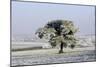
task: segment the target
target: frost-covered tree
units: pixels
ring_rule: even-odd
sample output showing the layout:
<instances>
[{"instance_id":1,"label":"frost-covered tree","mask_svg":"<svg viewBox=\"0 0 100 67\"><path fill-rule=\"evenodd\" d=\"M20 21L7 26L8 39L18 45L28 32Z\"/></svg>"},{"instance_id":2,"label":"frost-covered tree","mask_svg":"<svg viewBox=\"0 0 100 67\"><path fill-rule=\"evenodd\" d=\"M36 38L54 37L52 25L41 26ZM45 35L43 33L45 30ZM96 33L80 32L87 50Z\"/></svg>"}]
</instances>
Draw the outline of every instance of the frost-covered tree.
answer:
<instances>
[{"instance_id":1,"label":"frost-covered tree","mask_svg":"<svg viewBox=\"0 0 100 67\"><path fill-rule=\"evenodd\" d=\"M74 25L72 21L64 20L55 20L48 22L43 28L39 28L36 32L37 35L38 33L38 36L41 40L41 38L45 38L48 39L48 40L52 47L54 47L58 45L60 46L60 48L59 53L63 53L63 47L67 47L67 46L73 49L75 47L77 39L76 41L76 39L74 34L77 32L77 29Z\"/></svg>"}]
</instances>

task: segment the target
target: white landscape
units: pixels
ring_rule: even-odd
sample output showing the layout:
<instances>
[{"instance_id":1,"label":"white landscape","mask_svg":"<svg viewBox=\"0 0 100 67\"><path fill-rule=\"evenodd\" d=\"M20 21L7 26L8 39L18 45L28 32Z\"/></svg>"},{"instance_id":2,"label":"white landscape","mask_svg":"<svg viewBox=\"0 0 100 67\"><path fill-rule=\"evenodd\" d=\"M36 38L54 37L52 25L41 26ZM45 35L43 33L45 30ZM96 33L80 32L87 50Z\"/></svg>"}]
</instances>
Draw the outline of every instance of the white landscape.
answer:
<instances>
[{"instance_id":1,"label":"white landscape","mask_svg":"<svg viewBox=\"0 0 100 67\"><path fill-rule=\"evenodd\" d=\"M94 5L88 6L83 5L65 4L47 3L33 2L34 3L28 2L23 2L15 1L16 0L12 1L12 10L11 8L12 15L11 21L12 21L11 29L12 27L11 36L11 66L22 66L31 65L48 64L67 63L87 62L91 62L96 61L96 43L95 34L96 36L95 29L95 19L96 21L95 14L95 7Z\"/></svg>"},{"instance_id":2,"label":"white landscape","mask_svg":"<svg viewBox=\"0 0 100 67\"><path fill-rule=\"evenodd\" d=\"M93 36L89 35L88 36L86 35L84 36L80 36L78 37L79 41L75 48L73 49L68 48L64 48L64 53L62 54L58 54L59 49L58 47L54 48L52 48L50 44L46 41L39 39L35 38L37 39L30 40L32 39L26 41L20 40L21 41L13 40L12 41L12 47L11 51L12 49L11 55L12 53L11 61L12 59L12 66L27 65L32 65L43 64L47 64L62 63L77 62L93 61L95 61L95 57L96 59L95 54L96 56L95 51L95 35L91 35Z\"/></svg>"}]
</instances>

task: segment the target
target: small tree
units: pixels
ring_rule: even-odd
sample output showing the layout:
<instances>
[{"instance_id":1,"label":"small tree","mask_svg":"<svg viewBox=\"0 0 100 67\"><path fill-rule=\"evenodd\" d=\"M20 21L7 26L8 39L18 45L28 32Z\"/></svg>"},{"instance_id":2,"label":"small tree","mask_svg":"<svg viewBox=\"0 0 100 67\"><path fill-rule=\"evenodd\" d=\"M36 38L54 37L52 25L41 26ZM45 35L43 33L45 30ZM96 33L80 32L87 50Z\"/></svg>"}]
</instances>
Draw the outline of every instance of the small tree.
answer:
<instances>
[{"instance_id":1,"label":"small tree","mask_svg":"<svg viewBox=\"0 0 100 67\"><path fill-rule=\"evenodd\" d=\"M49 42L53 48L54 47L57 45L60 45L60 48L59 53L63 53L63 47L67 47L67 46L73 49L74 48L76 43L76 39L74 35L77 31L77 30L74 25L72 21L64 20L53 20L55 21L51 21L46 24L43 28L39 28L36 32L36 35L37 33L39 38L43 38L43 37L49 40Z\"/></svg>"}]
</instances>

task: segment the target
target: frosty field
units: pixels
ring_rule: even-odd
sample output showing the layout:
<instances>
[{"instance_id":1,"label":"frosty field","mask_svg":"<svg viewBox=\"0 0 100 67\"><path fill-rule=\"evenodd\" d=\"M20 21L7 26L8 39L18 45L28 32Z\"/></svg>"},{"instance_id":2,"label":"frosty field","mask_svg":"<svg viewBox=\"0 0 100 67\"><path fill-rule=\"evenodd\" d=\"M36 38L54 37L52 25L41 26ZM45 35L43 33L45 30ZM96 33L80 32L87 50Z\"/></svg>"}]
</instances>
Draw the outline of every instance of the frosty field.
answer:
<instances>
[{"instance_id":1,"label":"frosty field","mask_svg":"<svg viewBox=\"0 0 100 67\"><path fill-rule=\"evenodd\" d=\"M78 45L73 49L67 48L69 47L65 48L64 49L64 53L60 54L58 53L59 49L58 47L54 48L51 48L50 44L46 42L12 42L11 57L11 66L17 66L30 65L45 64L49 64L62 63L77 62L81 62L96 61L96 57L95 46L95 37L81 37Z\"/></svg>"},{"instance_id":2,"label":"frosty field","mask_svg":"<svg viewBox=\"0 0 100 67\"><path fill-rule=\"evenodd\" d=\"M59 63L63 63L76 62L95 61L96 56L95 53L95 48L91 47L87 47L89 48L77 48L73 50L69 49L64 49L65 53L61 54L58 54L57 51L59 50L55 49L51 49L43 50L45 49L41 50L36 50L22 51L12 52L12 59L11 57L12 63L11 64L12 66L25 65L30 65L45 64Z\"/></svg>"}]
</instances>

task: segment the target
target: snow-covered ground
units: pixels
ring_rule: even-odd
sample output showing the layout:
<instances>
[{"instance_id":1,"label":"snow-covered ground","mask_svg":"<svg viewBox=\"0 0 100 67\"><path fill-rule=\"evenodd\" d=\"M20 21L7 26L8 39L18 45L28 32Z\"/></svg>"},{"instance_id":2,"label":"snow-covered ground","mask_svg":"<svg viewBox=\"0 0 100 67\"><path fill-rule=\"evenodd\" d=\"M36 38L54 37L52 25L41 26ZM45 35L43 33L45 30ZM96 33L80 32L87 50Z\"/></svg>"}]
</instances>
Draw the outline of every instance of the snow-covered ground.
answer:
<instances>
[{"instance_id":1,"label":"snow-covered ground","mask_svg":"<svg viewBox=\"0 0 100 67\"><path fill-rule=\"evenodd\" d=\"M34 48L32 49L37 48L51 48L51 45L46 41L42 39L37 39L37 38L33 40L29 39L26 41L26 39L24 40L13 40L11 44L12 48L12 50L17 49L21 49L30 48ZM80 36L78 37L78 41L76 46L83 47L87 47L91 46L95 47L95 36L91 35L93 36Z\"/></svg>"},{"instance_id":2,"label":"snow-covered ground","mask_svg":"<svg viewBox=\"0 0 100 67\"><path fill-rule=\"evenodd\" d=\"M79 40L77 44L78 45L84 47L90 46L94 46L95 48L96 43L95 39L95 35L86 35L84 36L79 36L78 39Z\"/></svg>"},{"instance_id":3,"label":"snow-covered ground","mask_svg":"<svg viewBox=\"0 0 100 67\"><path fill-rule=\"evenodd\" d=\"M34 48L32 49L39 48L51 48L51 45L49 43L45 43L44 41L44 43L38 42L12 42L12 50L22 49L29 48Z\"/></svg>"},{"instance_id":4,"label":"snow-covered ground","mask_svg":"<svg viewBox=\"0 0 100 67\"><path fill-rule=\"evenodd\" d=\"M12 60L11 65L14 66L19 66L23 65L21 66L28 65L34 65L43 64L47 64L62 63L67 63L71 62L69 63L76 62L74 63L79 62L92 62L96 60L96 57L95 48L91 47L86 47L88 48L76 48L72 50L70 49L64 49L64 52L66 53L58 54L59 49L48 49L42 50L44 49L40 50L42 49L36 50L22 51L12 52L12 53L11 62Z\"/></svg>"},{"instance_id":5,"label":"snow-covered ground","mask_svg":"<svg viewBox=\"0 0 100 67\"><path fill-rule=\"evenodd\" d=\"M77 44L77 47L73 49L68 48L64 48L64 52L66 52L62 54L58 54L59 50L59 48L55 48L53 49L47 41L41 40L40 39L38 40L39 39L29 40L31 39L27 40L13 40L12 42L12 46L11 44L12 48L10 49L14 50L19 49L17 50L27 48L32 48L32 50L13 51L11 53L11 66L17 66L32 65L43 64L47 64L62 63L81 62L95 61L96 59L95 44L96 46L95 41L95 36L79 36L78 39L79 40ZM33 49L37 47L47 48L51 48L50 49L43 49L33 50Z\"/></svg>"}]
</instances>

